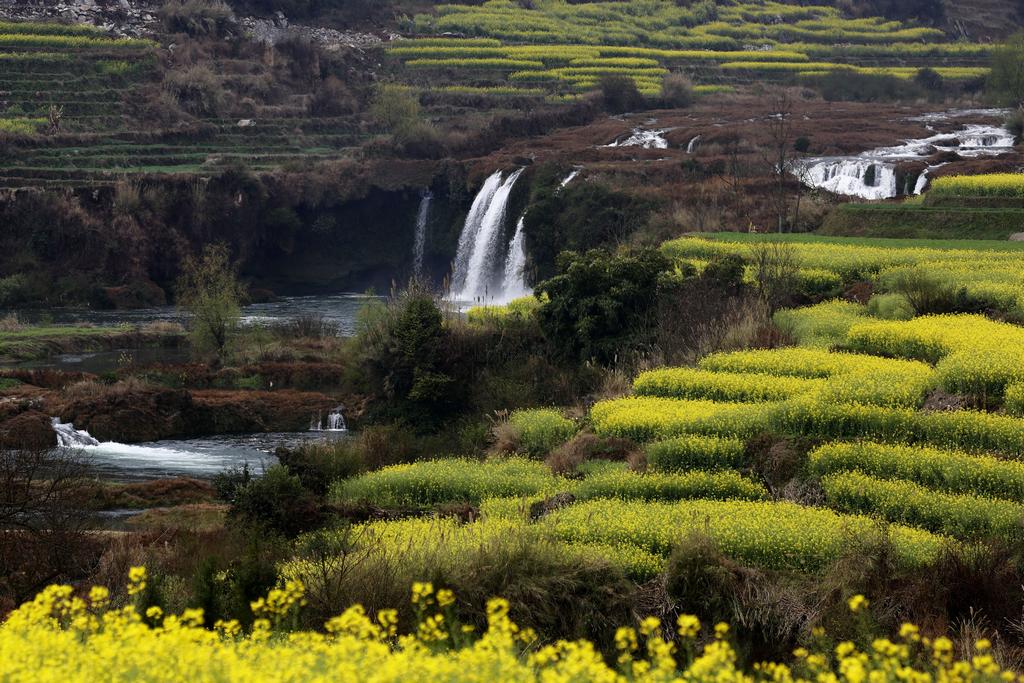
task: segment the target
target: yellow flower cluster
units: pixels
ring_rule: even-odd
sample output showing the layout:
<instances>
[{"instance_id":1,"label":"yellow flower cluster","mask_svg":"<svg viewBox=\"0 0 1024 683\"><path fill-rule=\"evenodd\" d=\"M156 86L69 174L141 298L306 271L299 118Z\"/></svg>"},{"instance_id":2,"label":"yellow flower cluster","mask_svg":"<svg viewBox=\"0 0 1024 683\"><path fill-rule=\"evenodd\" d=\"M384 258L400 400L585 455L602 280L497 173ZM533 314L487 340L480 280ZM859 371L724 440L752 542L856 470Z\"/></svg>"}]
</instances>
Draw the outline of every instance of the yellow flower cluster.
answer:
<instances>
[{"instance_id":1,"label":"yellow flower cluster","mask_svg":"<svg viewBox=\"0 0 1024 683\"><path fill-rule=\"evenodd\" d=\"M398 634L395 610L382 610L373 619L357 604L326 623L325 633L293 632L276 638L259 625L247 636L236 627L207 630L201 627L201 610L190 610L151 626L131 607L117 610L91 605L75 597L69 586L51 586L15 611L0 628L0 680L15 682L122 681L371 681L379 683L440 680L488 683L499 681L559 683L594 681L613 683L750 683L766 679L783 683L812 680L857 683L891 680L916 681L1001 681L1007 683L1024 680L995 663L988 640L978 640L967 660L956 660L950 639L923 637L916 626L904 623L896 641L877 637L864 652L846 640L831 653L797 649L792 663L761 663L748 673L739 668L728 624L718 623L707 642L698 642L703 625L695 616L683 614L676 622L677 641L667 636L661 620L648 616L635 627L618 628L614 640L618 653L615 662L606 662L591 642L559 640L536 646L537 634L510 621L508 601L495 597L486 604L486 630L474 639L441 613L429 612L412 634ZM859 594L848 601L854 613L868 609L869 602ZM421 583L419 596L436 595L440 604L443 592Z\"/></svg>"},{"instance_id":2,"label":"yellow flower cluster","mask_svg":"<svg viewBox=\"0 0 1024 683\"><path fill-rule=\"evenodd\" d=\"M964 176L947 176L935 179L932 183L928 195L963 197L1003 197L1024 198L1024 174L1014 173L1002 173L1000 174L983 174Z\"/></svg>"}]
</instances>

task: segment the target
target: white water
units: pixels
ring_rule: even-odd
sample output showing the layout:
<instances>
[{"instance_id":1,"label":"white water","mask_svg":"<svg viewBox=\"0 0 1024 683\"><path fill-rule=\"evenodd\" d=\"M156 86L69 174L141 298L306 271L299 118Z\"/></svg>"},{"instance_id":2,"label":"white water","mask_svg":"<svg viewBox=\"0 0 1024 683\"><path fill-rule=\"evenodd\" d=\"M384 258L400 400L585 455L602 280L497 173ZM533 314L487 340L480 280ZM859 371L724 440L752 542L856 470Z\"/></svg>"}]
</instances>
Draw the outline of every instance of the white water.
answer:
<instances>
[{"instance_id":1,"label":"white water","mask_svg":"<svg viewBox=\"0 0 1024 683\"><path fill-rule=\"evenodd\" d=\"M836 193L871 200L892 198L898 195L895 170L897 162L918 160L939 152L954 152L965 158L1000 155L1012 151L1014 138L1006 129L996 126L971 124L956 132L948 134L936 134L925 138L905 140L899 145L874 149L855 156L811 158L794 163L790 169L804 184ZM869 184L864 180L867 169L873 166L875 170L874 182ZM915 193L923 192L925 182L919 178Z\"/></svg>"},{"instance_id":2,"label":"white water","mask_svg":"<svg viewBox=\"0 0 1024 683\"><path fill-rule=\"evenodd\" d=\"M914 195L919 195L923 193L927 185L928 179L929 168L922 171L917 180L913 192Z\"/></svg>"},{"instance_id":3,"label":"white water","mask_svg":"<svg viewBox=\"0 0 1024 683\"><path fill-rule=\"evenodd\" d=\"M524 169L518 169L502 181L502 175L500 171L489 177L475 199L460 236L453 277L452 298L458 301L500 303L507 300L505 292L518 290L518 280L508 280L509 261L519 261L519 256L511 253L515 238L507 245L502 241L505 225L508 203L513 187ZM522 250L521 231L517 230L519 237L517 249ZM525 253L520 259L525 263Z\"/></svg>"},{"instance_id":4,"label":"white water","mask_svg":"<svg viewBox=\"0 0 1024 683\"><path fill-rule=\"evenodd\" d=\"M582 169L578 168L573 170L560 182L559 189L561 189L565 187L575 179L580 173Z\"/></svg>"},{"instance_id":5,"label":"white water","mask_svg":"<svg viewBox=\"0 0 1024 683\"><path fill-rule=\"evenodd\" d=\"M635 128L631 136L620 141L615 141L605 146L608 147L640 147L646 149L668 149L668 142L663 136L664 130L647 130L639 128Z\"/></svg>"},{"instance_id":6,"label":"white water","mask_svg":"<svg viewBox=\"0 0 1024 683\"><path fill-rule=\"evenodd\" d=\"M495 194L502 183L502 171L497 171L486 180L474 199L460 235L453 272L452 292L460 292L464 289L469 270L469 262L476 244L478 234L487 211Z\"/></svg>"},{"instance_id":7,"label":"white water","mask_svg":"<svg viewBox=\"0 0 1024 683\"><path fill-rule=\"evenodd\" d=\"M67 448L94 446L98 446L100 442L94 438L86 430L76 430L73 424L69 423L62 423L58 417L51 418L51 424L57 437L57 446Z\"/></svg>"},{"instance_id":8,"label":"white water","mask_svg":"<svg viewBox=\"0 0 1024 683\"><path fill-rule=\"evenodd\" d=\"M520 217L513 237L509 245L504 269L501 296L502 300L507 301L526 296L532 293L526 282L524 272L526 261L524 242L524 218Z\"/></svg>"},{"instance_id":9,"label":"white water","mask_svg":"<svg viewBox=\"0 0 1024 683\"><path fill-rule=\"evenodd\" d=\"M420 204L417 216L414 237L414 274L419 277L422 273L425 250L427 225L432 194L429 190L424 192Z\"/></svg>"},{"instance_id":10,"label":"white water","mask_svg":"<svg viewBox=\"0 0 1024 683\"><path fill-rule=\"evenodd\" d=\"M319 431L336 432L347 431L347 427L343 415L343 406L339 405L334 409L325 417L319 413L313 416L310 425L310 431L321 432Z\"/></svg>"},{"instance_id":11,"label":"white water","mask_svg":"<svg viewBox=\"0 0 1024 683\"><path fill-rule=\"evenodd\" d=\"M686 152L689 154L693 154L696 150L701 140L702 136L697 134L695 137L691 139L687 145Z\"/></svg>"},{"instance_id":12,"label":"white water","mask_svg":"<svg viewBox=\"0 0 1024 683\"><path fill-rule=\"evenodd\" d=\"M252 473L257 475L277 461L274 451L279 446L294 448L305 442L351 438L346 430L338 408L327 417L325 429L307 432L233 434L178 440L169 440L138 444L126 444L115 442L99 442L86 431L75 429L73 424L63 423L56 417L52 421L59 447L73 451L76 456L83 458L98 475L116 480L133 480L183 476L206 478L228 469L248 464Z\"/></svg>"}]
</instances>

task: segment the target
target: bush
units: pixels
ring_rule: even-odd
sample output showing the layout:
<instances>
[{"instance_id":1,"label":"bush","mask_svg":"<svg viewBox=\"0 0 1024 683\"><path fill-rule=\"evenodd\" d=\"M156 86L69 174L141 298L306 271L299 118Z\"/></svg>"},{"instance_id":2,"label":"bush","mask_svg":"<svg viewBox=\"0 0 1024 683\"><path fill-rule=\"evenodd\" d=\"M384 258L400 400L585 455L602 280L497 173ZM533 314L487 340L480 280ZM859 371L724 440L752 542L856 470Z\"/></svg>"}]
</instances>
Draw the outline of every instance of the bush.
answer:
<instances>
[{"instance_id":1,"label":"bush","mask_svg":"<svg viewBox=\"0 0 1024 683\"><path fill-rule=\"evenodd\" d=\"M606 75L601 77L599 84L603 106L609 113L618 114L646 109L646 100L639 91L633 78L622 75Z\"/></svg>"},{"instance_id":2,"label":"bush","mask_svg":"<svg viewBox=\"0 0 1024 683\"><path fill-rule=\"evenodd\" d=\"M325 494L332 482L357 475L366 469L359 443L352 439L346 439L305 443L294 449L279 449L278 456L280 463L292 474L298 477L304 488L319 495Z\"/></svg>"},{"instance_id":3,"label":"bush","mask_svg":"<svg viewBox=\"0 0 1024 683\"><path fill-rule=\"evenodd\" d=\"M827 101L849 101L868 102L905 100L920 96L920 88L914 84L898 77L885 75L866 74L844 69L838 69L815 79L815 83Z\"/></svg>"},{"instance_id":4,"label":"bush","mask_svg":"<svg viewBox=\"0 0 1024 683\"><path fill-rule=\"evenodd\" d=\"M385 415L424 432L431 431L452 414L457 404L457 387L444 363L446 350L451 340L449 331L444 327L442 314L432 294L415 288L403 292L385 304L371 302L360 313L355 345L362 359L361 365L373 390L384 398L381 410Z\"/></svg>"},{"instance_id":5,"label":"bush","mask_svg":"<svg viewBox=\"0 0 1024 683\"><path fill-rule=\"evenodd\" d=\"M614 254L598 250L591 250L585 254L565 253L559 260L560 274L537 285L537 292L548 297L537 313L541 328L555 349L565 356L608 363L651 343L656 299L651 293L656 291L662 274L668 269L669 262L656 250L644 250Z\"/></svg>"},{"instance_id":6,"label":"bush","mask_svg":"<svg viewBox=\"0 0 1024 683\"><path fill-rule=\"evenodd\" d=\"M1024 33L1016 33L1003 45L993 51L991 59L991 69L986 86L986 93L991 101L1000 106L1017 108L1024 104L1024 71L1019 67L1024 59Z\"/></svg>"},{"instance_id":7,"label":"bush","mask_svg":"<svg viewBox=\"0 0 1024 683\"><path fill-rule=\"evenodd\" d=\"M520 446L526 454L535 457L543 457L549 454L553 449L569 440L576 431L576 426L571 420L564 418L558 410L552 409L515 410L509 417L510 424L517 430Z\"/></svg>"},{"instance_id":8,"label":"bush","mask_svg":"<svg viewBox=\"0 0 1024 683\"><path fill-rule=\"evenodd\" d=\"M168 0L161 8L159 13L166 29L170 32L182 32L194 36L221 36L226 34L236 21L230 6L219 0Z\"/></svg>"},{"instance_id":9,"label":"bush","mask_svg":"<svg viewBox=\"0 0 1024 683\"><path fill-rule=\"evenodd\" d=\"M740 582L736 567L721 552L714 541L707 536L695 532L683 538L668 558L664 576L665 590L681 612L695 614L705 623L718 623L732 616L732 608L740 587Z\"/></svg>"},{"instance_id":10,"label":"bush","mask_svg":"<svg viewBox=\"0 0 1024 683\"><path fill-rule=\"evenodd\" d=\"M668 74L663 78L661 94L662 105L667 108L686 108L692 105L694 101L693 87L691 81L682 74Z\"/></svg>"},{"instance_id":11,"label":"bush","mask_svg":"<svg viewBox=\"0 0 1024 683\"><path fill-rule=\"evenodd\" d=\"M275 465L268 469L261 477L257 477L236 489L229 512L229 518L247 527L292 536L319 526L321 515L315 500L303 486L299 477L292 474L283 466Z\"/></svg>"},{"instance_id":12,"label":"bush","mask_svg":"<svg viewBox=\"0 0 1024 683\"><path fill-rule=\"evenodd\" d=\"M910 320L915 316L915 310L905 294L894 293L892 294L876 294L872 296L867 305L867 313L874 317L887 320Z\"/></svg>"},{"instance_id":13,"label":"bush","mask_svg":"<svg viewBox=\"0 0 1024 683\"><path fill-rule=\"evenodd\" d=\"M197 65L192 67L174 69L166 72L163 81L163 88L182 109L195 116L208 117L218 117L225 105L224 89L218 76L206 66Z\"/></svg>"}]
</instances>

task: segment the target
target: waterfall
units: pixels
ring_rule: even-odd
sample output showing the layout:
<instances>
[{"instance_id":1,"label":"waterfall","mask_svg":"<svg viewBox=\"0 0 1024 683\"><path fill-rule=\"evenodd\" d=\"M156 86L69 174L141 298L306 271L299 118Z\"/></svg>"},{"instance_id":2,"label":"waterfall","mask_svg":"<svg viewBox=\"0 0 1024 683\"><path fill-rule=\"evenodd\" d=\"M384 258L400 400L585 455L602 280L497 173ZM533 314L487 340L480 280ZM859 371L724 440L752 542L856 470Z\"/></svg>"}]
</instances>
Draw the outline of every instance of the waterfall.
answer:
<instances>
[{"instance_id":1,"label":"waterfall","mask_svg":"<svg viewBox=\"0 0 1024 683\"><path fill-rule=\"evenodd\" d=\"M465 285L469 268L469 262L481 225L493 198L502 183L502 171L497 171L486 180L474 199L459 238L453 271L452 292L461 292Z\"/></svg>"},{"instance_id":2,"label":"waterfall","mask_svg":"<svg viewBox=\"0 0 1024 683\"><path fill-rule=\"evenodd\" d=\"M497 270L504 260L502 256L505 246L502 239L508 203L514 184L524 170L520 168L503 181L501 171L489 177L475 199L460 236L455 264L452 289L454 299L462 301L474 301L488 298L488 293L499 274Z\"/></svg>"},{"instance_id":3,"label":"waterfall","mask_svg":"<svg viewBox=\"0 0 1024 683\"><path fill-rule=\"evenodd\" d=\"M664 130L647 130L640 128L635 128L630 136L620 141L615 141L605 146L608 147L640 147L646 149L668 149L668 142L663 136Z\"/></svg>"},{"instance_id":4,"label":"waterfall","mask_svg":"<svg viewBox=\"0 0 1024 683\"><path fill-rule=\"evenodd\" d=\"M501 298L506 301L526 296L532 293L525 280L524 270L526 263L526 257L524 243L524 217L520 217L513 237L509 245L507 257L505 263L501 294Z\"/></svg>"},{"instance_id":5,"label":"waterfall","mask_svg":"<svg viewBox=\"0 0 1024 683\"><path fill-rule=\"evenodd\" d=\"M693 154L696 150L699 144L702 137L701 135L697 135L691 139L687 145L686 150L686 154Z\"/></svg>"},{"instance_id":6,"label":"waterfall","mask_svg":"<svg viewBox=\"0 0 1024 683\"><path fill-rule=\"evenodd\" d=\"M57 439L57 446L65 448L78 448L86 446L98 446L100 442L84 430L76 430L72 423L62 423L58 417L52 417L51 423Z\"/></svg>"},{"instance_id":7,"label":"waterfall","mask_svg":"<svg viewBox=\"0 0 1024 683\"><path fill-rule=\"evenodd\" d=\"M413 254L414 268L414 273L417 277L422 275L426 241L426 234L430 205L432 198L432 193L428 190L423 193L417 216L414 235L414 250Z\"/></svg>"},{"instance_id":8,"label":"waterfall","mask_svg":"<svg viewBox=\"0 0 1024 683\"><path fill-rule=\"evenodd\" d=\"M580 168L575 168L560 182L559 189L566 187L570 183L580 174L581 170Z\"/></svg>"},{"instance_id":9,"label":"waterfall","mask_svg":"<svg viewBox=\"0 0 1024 683\"><path fill-rule=\"evenodd\" d=\"M939 152L955 152L961 157L972 158L1005 154L1013 151L1013 136L1003 127L971 124L956 132L945 134L936 134L925 138L903 140L899 145L878 148L853 156L822 157L798 160L788 167L804 184L837 193L872 200L892 198L898 195L895 167L898 162L922 160ZM919 195L927 182L926 174L922 174L914 191ZM868 168L874 166L874 182L864 183ZM916 120L926 120L925 116Z\"/></svg>"},{"instance_id":10,"label":"waterfall","mask_svg":"<svg viewBox=\"0 0 1024 683\"><path fill-rule=\"evenodd\" d=\"M927 184L928 178L928 169L924 169L918 177L913 191L913 195L919 195L923 193Z\"/></svg>"},{"instance_id":11,"label":"waterfall","mask_svg":"<svg viewBox=\"0 0 1024 683\"><path fill-rule=\"evenodd\" d=\"M334 432L347 431L347 427L343 415L343 406L339 405L330 412L325 418L319 413L313 416L310 425L310 431L321 431Z\"/></svg>"}]
</instances>

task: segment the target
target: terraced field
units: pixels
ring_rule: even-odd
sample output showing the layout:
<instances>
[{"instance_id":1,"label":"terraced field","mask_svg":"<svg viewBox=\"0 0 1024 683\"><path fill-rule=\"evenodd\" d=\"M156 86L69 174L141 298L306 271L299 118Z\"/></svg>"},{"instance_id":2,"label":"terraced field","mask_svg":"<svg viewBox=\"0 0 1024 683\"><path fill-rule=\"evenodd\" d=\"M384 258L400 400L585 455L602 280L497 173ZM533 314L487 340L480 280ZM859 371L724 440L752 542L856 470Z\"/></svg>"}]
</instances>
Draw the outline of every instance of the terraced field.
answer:
<instances>
[{"instance_id":1,"label":"terraced field","mask_svg":"<svg viewBox=\"0 0 1024 683\"><path fill-rule=\"evenodd\" d=\"M1020 540L1024 508L1024 377L1018 361L1024 353L1024 328L978 315L915 315L909 299L895 306L897 275L909 268L999 305L1008 316L1020 315L1023 253L1013 247L970 249L972 243L912 242L803 238L790 241L800 268L832 272L840 285L871 280L877 294L868 305L836 300L779 312L774 320L796 343L790 347L712 353L692 367L658 368L636 376L630 396L599 402L576 424L551 410L524 411L512 415L524 452L542 457L584 426L600 437L629 439L641 445L648 469L636 472L622 462L586 461L573 478L562 478L540 462L523 458L490 461L442 460L390 467L334 484L332 495L340 504L375 502L408 510L463 503L479 506L483 519L469 524L429 519L366 523L364 533L414 561L457 562L461 554L497 539L530 533L561 545L567 553L595 554L612 560L638 581L661 573L667 555L688 529L708 533L729 556L754 566L814 573L832 562L852 540L886 534L899 562L908 567L928 566L940 553L986 539ZM792 467L808 496L801 498L764 475L755 444L766 436L807 444ZM665 244L664 252L679 262L730 255L753 259L750 242L685 238ZM539 517L526 514L539 501L560 492L573 494L570 503ZM300 562L288 568L290 578L313 579ZM949 407L935 407L935 396L956 397ZM501 309L478 309L472 316L502 315ZM531 315L529 307L515 303L516 315Z\"/></svg>"},{"instance_id":2,"label":"terraced field","mask_svg":"<svg viewBox=\"0 0 1024 683\"><path fill-rule=\"evenodd\" d=\"M210 174L228 165L240 163L253 170L266 170L345 157L363 139L357 122L347 117L310 117L307 95L299 95L274 106L257 105L251 118L196 116L184 125L162 126L151 122L153 103L166 86L159 45L152 41L114 38L85 25L0 22L0 131L6 143L0 149L0 187L108 186L127 174L162 174L169 173ZM256 76L246 73L222 76L223 84L244 86ZM231 71L232 64L220 64Z\"/></svg>"},{"instance_id":3,"label":"terraced field","mask_svg":"<svg viewBox=\"0 0 1024 683\"><path fill-rule=\"evenodd\" d=\"M409 83L423 85L441 78L481 92L504 93L510 86L533 91L540 87L553 96L565 96L594 88L601 76L622 75L632 78L642 93L659 96L664 75L683 71L699 84L719 87L765 79L804 81L834 72L888 75L903 79L913 78L921 67L932 67L946 80L974 79L984 75L989 45L947 41L938 29L914 27L878 18L846 19L833 7L798 6L772 2L710 7L704 4L684 8L667 1L572 4L564 0L538 0L527 6L508 0L489 0L481 5L441 4L435 14L417 15L409 28L422 37L400 42L389 51L407 67Z\"/></svg>"}]
</instances>

